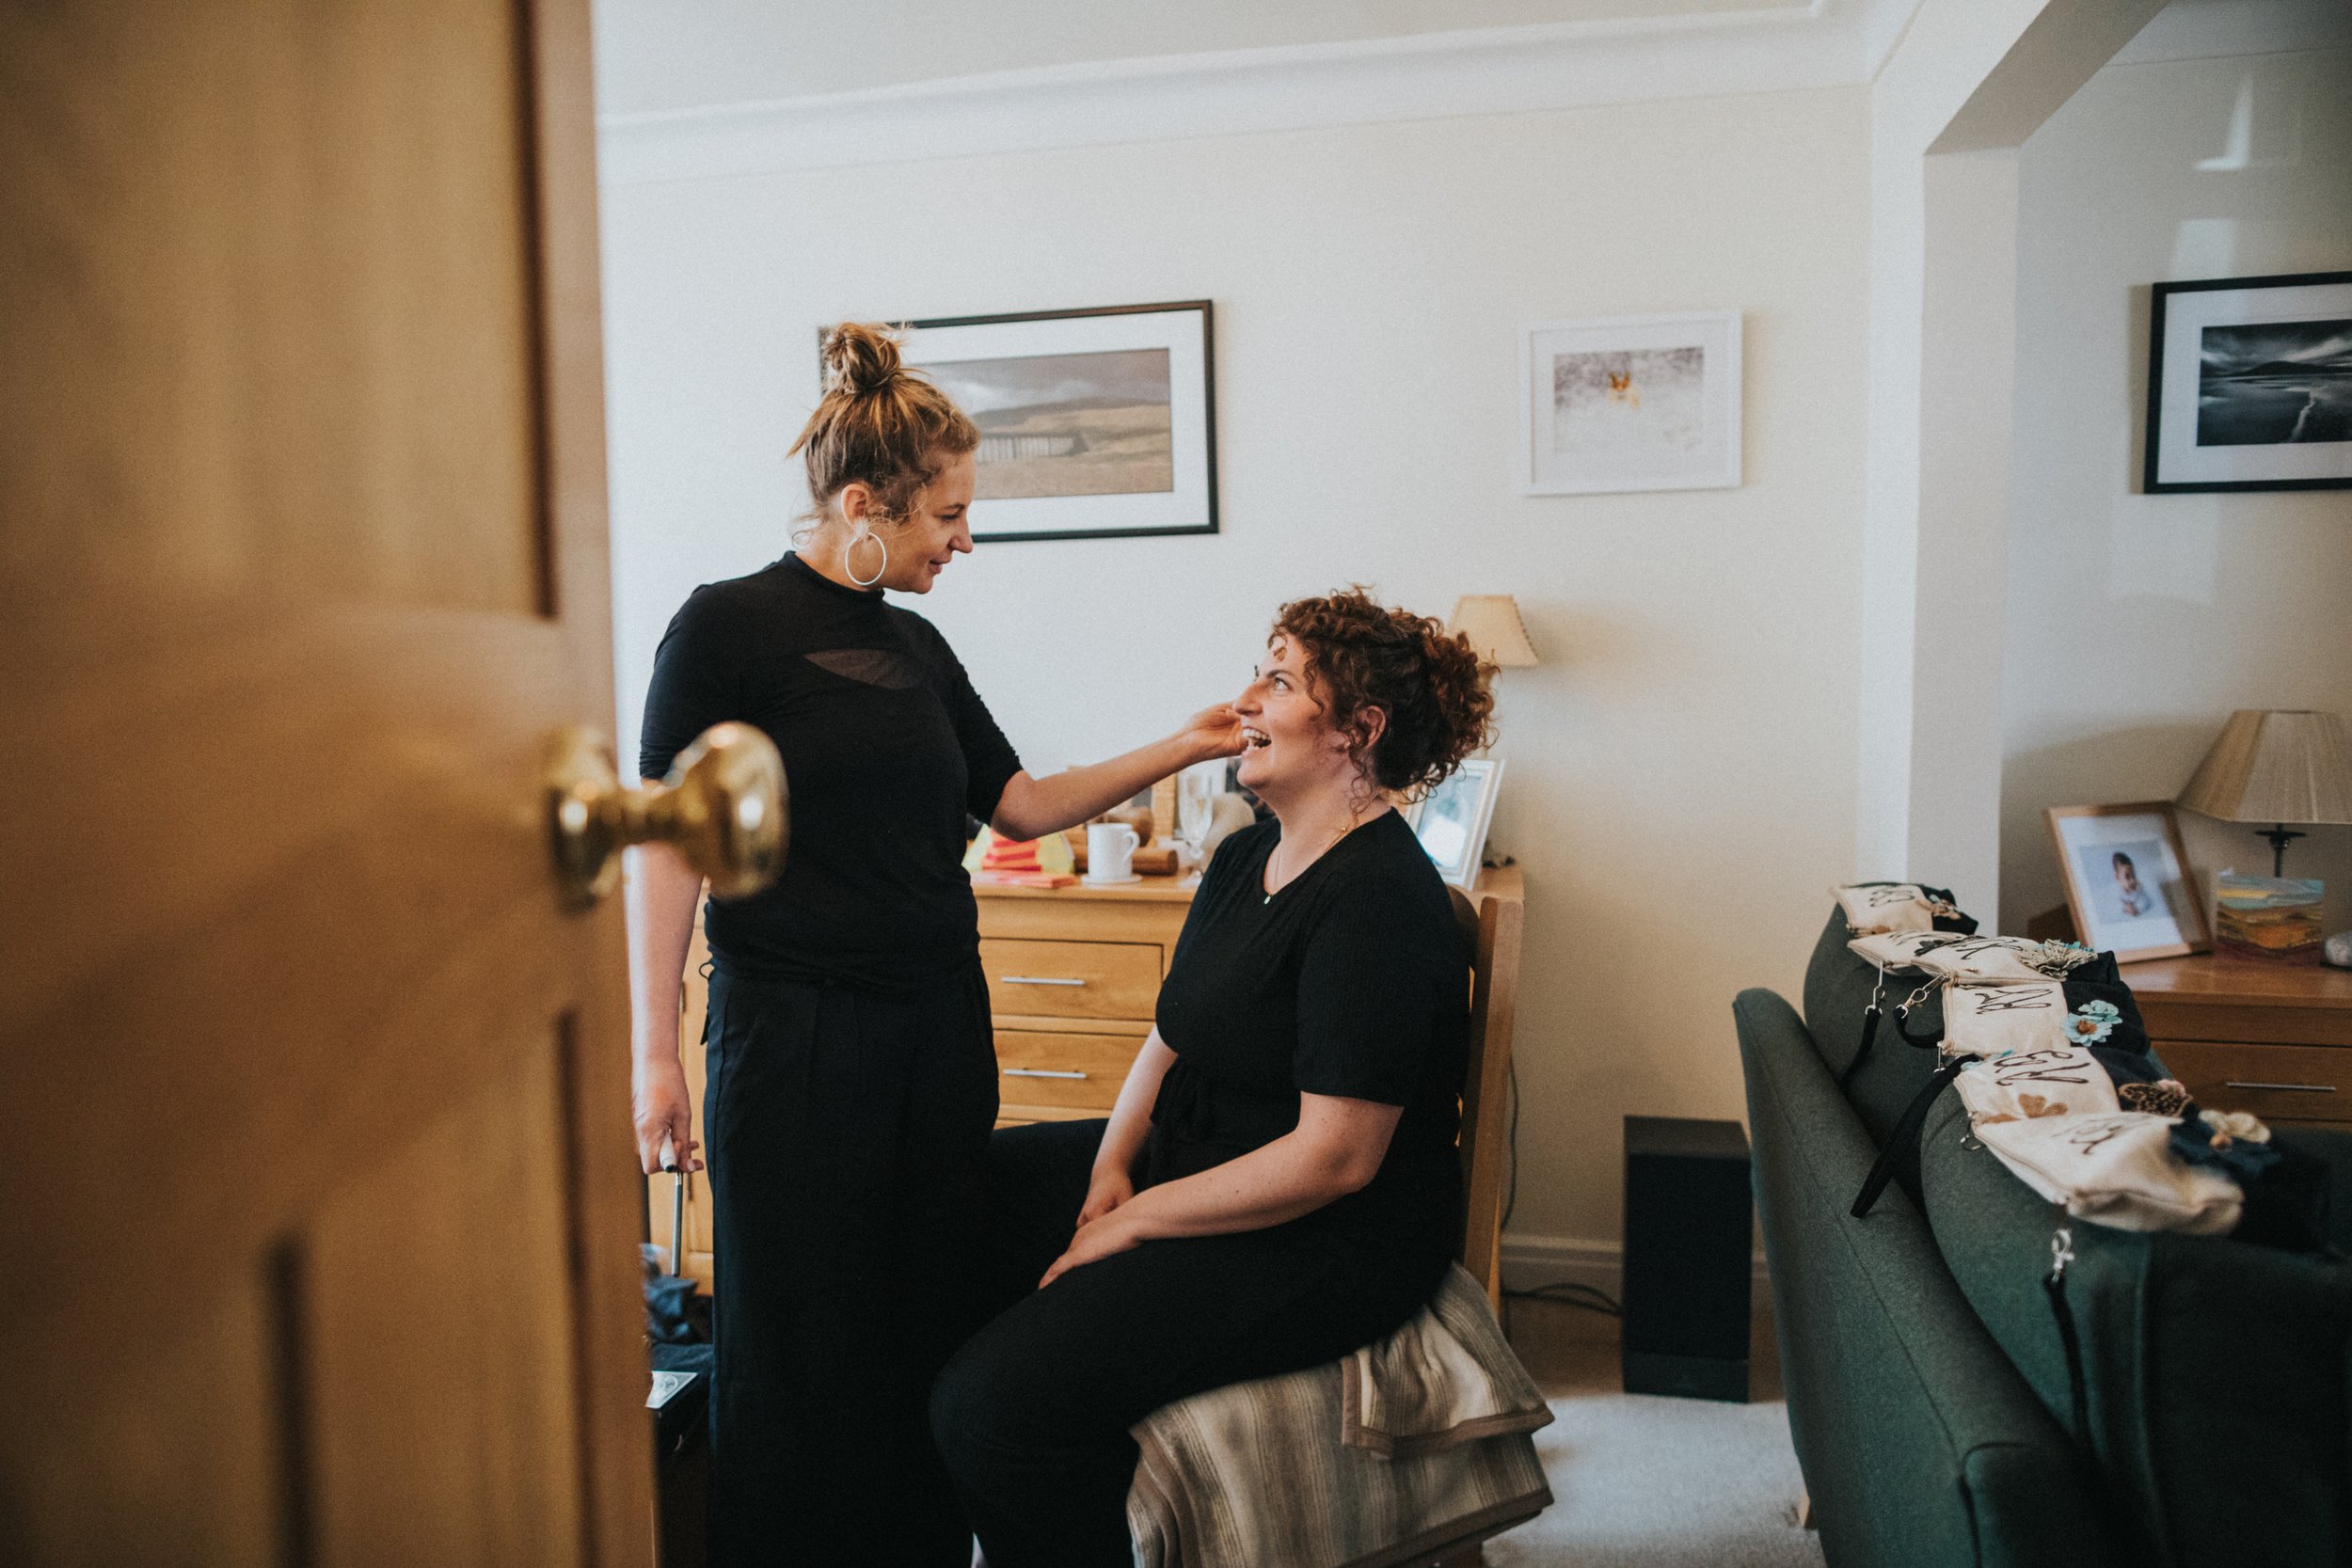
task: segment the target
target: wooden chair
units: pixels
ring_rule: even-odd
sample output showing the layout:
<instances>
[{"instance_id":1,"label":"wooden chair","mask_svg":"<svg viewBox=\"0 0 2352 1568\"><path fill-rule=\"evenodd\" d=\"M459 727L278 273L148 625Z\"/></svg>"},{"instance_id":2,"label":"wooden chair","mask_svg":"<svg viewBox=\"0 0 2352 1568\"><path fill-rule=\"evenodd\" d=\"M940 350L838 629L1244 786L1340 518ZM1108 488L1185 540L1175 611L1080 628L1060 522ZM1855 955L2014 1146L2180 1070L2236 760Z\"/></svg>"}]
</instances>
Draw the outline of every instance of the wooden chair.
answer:
<instances>
[{"instance_id":1,"label":"wooden chair","mask_svg":"<svg viewBox=\"0 0 2352 1568\"><path fill-rule=\"evenodd\" d=\"M1522 876L1516 867L1484 871L1472 895L1452 892L1455 915L1472 951L1472 965L1468 983L1470 1023L1459 1148L1465 1186L1466 1218L1462 1259L1465 1269L1485 1287L1491 1306L1501 1308L1500 1238L1508 1126L1511 1052L1524 913ZM1465 1545L1438 1544L1398 1568L1474 1568L1484 1560L1482 1546L1474 1541Z\"/></svg>"},{"instance_id":2,"label":"wooden chair","mask_svg":"<svg viewBox=\"0 0 2352 1568\"><path fill-rule=\"evenodd\" d=\"M1485 1287L1491 1307L1502 1310L1501 1234L1507 1145L1513 1035L1524 916L1522 873L1515 866L1482 871L1473 897L1451 889L1455 914L1472 949L1470 1043L1462 1101L1459 1143L1466 1203L1463 1265ZM1478 1568L1484 1561L1483 1545L1474 1543L1438 1559L1439 1568Z\"/></svg>"},{"instance_id":3,"label":"wooden chair","mask_svg":"<svg viewBox=\"0 0 2352 1568\"><path fill-rule=\"evenodd\" d=\"M1490 1305L1501 1309L1500 1243L1513 1031L1524 916L1522 875L1517 866L1485 870L1471 897L1454 890L1454 913L1472 947L1470 1053L1462 1101L1462 1126L1459 1143L1466 1196L1464 1267L1486 1288Z\"/></svg>"}]
</instances>

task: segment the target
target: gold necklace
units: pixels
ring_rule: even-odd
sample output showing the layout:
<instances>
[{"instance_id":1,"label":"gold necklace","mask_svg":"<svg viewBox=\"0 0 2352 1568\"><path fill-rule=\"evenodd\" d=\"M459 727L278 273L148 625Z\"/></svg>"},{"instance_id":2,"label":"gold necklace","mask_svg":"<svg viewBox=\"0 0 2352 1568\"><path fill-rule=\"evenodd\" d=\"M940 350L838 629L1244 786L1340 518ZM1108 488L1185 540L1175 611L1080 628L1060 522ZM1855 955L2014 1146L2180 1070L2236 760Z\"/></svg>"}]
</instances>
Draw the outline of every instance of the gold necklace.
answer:
<instances>
[{"instance_id":1,"label":"gold necklace","mask_svg":"<svg viewBox=\"0 0 2352 1568\"><path fill-rule=\"evenodd\" d=\"M1286 888L1314 863L1370 817L1356 818L1351 815L1351 820L1318 849L1315 855L1297 872L1284 879L1281 885ZM1262 907L1270 903L1279 888L1273 891L1263 891ZM1279 853L1284 843L1277 843L1275 853ZM1269 866L1273 858L1271 853L1269 859Z\"/></svg>"}]
</instances>

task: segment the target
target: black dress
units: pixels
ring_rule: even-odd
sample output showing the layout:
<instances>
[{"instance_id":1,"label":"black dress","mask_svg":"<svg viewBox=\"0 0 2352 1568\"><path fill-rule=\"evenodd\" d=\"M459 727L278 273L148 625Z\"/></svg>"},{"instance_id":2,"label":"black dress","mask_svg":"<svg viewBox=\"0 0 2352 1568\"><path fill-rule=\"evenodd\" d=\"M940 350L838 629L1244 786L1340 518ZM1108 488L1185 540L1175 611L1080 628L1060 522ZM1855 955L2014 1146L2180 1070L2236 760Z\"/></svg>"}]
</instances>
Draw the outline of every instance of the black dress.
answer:
<instances>
[{"instance_id":1,"label":"black dress","mask_svg":"<svg viewBox=\"0 0 2352 1568\"><path fill-rule=\"evenodd\" d=\"M1432 1296L1460 1244L1461 1189L1454 1140L1467 1045L1468 954L1443 883L1402 819L1389 812L1348 835L1271 898L1262 885L1279 824L1245 829L1222 845L1198 892L1160 997L1157 1022L1175 1055L1154 1105L1138 1187L1196 1173L1258 1148L1295 1128L1302 1092L1361 1099L1404 1107L1385 1161L1370 1185L1283 1226L1149 1243L1077 1269L1020 1299L955 1355L933 1396L932 1426L993 1568L1119 1568L1132 1560L1123 1508L1137 1455L1127 1428L1160 1405L1216 1386L1323 1364L1390 1334ZM1045 1123L996 1133L990 1156L1001 1285L1030 1286L1071 1241L1104 1122Z\"/></svg>"},{"instance_id":2,"label":"black dress","mask_svg":"<svg viewBox=\"0 0 2352 1568\"><path fill-rule=\"evenodd\" d=\"M943 639L922 617L827 579L791 554L758 574L698 589L674 619L658 654L643 730L640 773L657 777L704 727L729 718L760 727L783 753L790 797L791 847L782 878L766 893L707 906L712 957L704 1121L716 1232L711 1562L772 1563L966 1568L970 1538L923 1423L924 1402L936 1371L978 1319L986 1148L998 1101L987 996L977 959L977 908L961 860L966 814L987 819L1020 765Z\"/></svg>"}]
</instances>

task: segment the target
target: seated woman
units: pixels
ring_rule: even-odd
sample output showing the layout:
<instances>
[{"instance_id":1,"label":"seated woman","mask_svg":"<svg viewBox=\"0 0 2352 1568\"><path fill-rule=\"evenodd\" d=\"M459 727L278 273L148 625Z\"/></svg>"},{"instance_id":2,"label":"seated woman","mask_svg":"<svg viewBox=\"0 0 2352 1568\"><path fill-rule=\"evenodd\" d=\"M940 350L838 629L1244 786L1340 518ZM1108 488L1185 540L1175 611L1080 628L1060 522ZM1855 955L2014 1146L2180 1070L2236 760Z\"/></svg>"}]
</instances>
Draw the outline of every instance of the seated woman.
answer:
<instances>
[{"instance_id":1,"label":"seated woman","mask_svg":"<svg viewBox=\"0 0 2352 1568\"><path fill-rule=\"evenodd\" d=\"M1458 1248L1462 1199L1454 1146L1466 1049L1468 954L1442 881L1388 797L1435 784L1489 735L1491 669L1440 626L1351 592L1283 607L1256 675L1236 703L1248 742L1237 775L1276 816L1224 842L1201 881L1158 1001L1157 1018L1107 1120L1039 1124L996 1133L990 1167L1007 1285L1026 1292L956 1355L933 1391L932 1429L992 1568L1121 1568L1132 1560L1123 1506L1138 1454L1127 1428L1154 1408L1202 1390L1326 1363L1391 1333L1430 1299Z\"/></svg>"}]
</instances>

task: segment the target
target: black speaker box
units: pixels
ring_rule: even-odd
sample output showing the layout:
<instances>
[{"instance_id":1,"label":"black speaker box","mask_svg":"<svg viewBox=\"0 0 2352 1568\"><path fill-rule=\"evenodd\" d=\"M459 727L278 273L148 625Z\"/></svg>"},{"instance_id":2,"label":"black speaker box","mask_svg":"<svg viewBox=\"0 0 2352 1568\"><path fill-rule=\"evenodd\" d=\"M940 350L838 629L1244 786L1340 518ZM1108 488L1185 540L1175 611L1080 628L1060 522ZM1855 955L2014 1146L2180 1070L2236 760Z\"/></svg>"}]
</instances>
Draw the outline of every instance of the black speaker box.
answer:
<instances>
[{"instance_id":1,"label":"black speaker box","mask_svg":"<svg viewBox=\"0 0 2352 1568\"><path fill-rule=\"evenodd\" d=\"M1746 1402L1749 1397L1752 1218L1749 1151L1745 1133L1737 1122L1627 1116L1624 1122L1624 1176L1622 1370L1625 1391Z\"/></svg>"}]
</instances>

